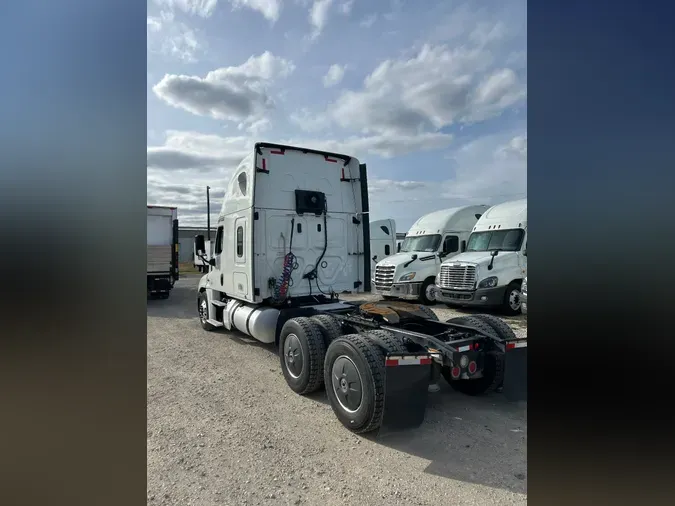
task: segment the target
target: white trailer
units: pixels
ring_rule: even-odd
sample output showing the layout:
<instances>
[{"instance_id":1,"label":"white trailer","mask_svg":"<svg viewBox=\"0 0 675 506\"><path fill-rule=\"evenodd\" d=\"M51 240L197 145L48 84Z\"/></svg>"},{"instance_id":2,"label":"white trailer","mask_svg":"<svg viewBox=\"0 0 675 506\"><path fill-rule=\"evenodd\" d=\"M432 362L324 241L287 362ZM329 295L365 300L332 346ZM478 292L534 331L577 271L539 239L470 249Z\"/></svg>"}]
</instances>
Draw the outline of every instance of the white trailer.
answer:
<instances>
[{"instance_id":1,"label":"white trailer","mask_svg":"<svg viewBox=\"0 0 675 506\"><path fill-rule=\"evenodd\" d=\"M441 210L423 216L416 221L407 233L398 253L378 262L374 270L373 281L376 293L386 298L395 298L418 301L426 305L434 304L433 292L435 279L439 267L444 258L451 257L463 252L472 229L482 214L489 208L485 205L468 206Z\"/></svg>"},{"instance_id":2,"label":"white trailer","mask_svg":"<svg viewBox=\"0 0 675 506\"><path fill-rule=\"evenodd\" d=\"M435 299L451 306L487 307L501 307L507 314L514 315L521 312L521 285L527 274L527 199L522 199L503 203L492 207L478 220L472 232L465 252L449 260L443 262L435 282Z\"/></svg>"},{"instance_id":3,"label":"white trailer","mask_svg":"<svg viewBox=\"0 0 675 506\"><path fill-rule=\"evenodd\" d=\"M178 222L177 209L173 207L147 205L147 289L148 297L168 298L175 281L179 279L178 252Z\"/></svg>"},{"instance_id":4,"label":"white trailer","mask_svg":"<svg viewBox=\"0 0 675 506\"><path fill-rule=\"evenodd\" d=\"M366 166L354 157L312 149L259 142L234 172L226 191L217 226L213 257L209 261L211 270L201 278L195 295L200 323L205 331L236 330L257 340L277 346L283 376L291 390L304 396L325 386L333 412L343 425L355 433L412 428L423 423L429 385L435 385L441 375L456 389L472 396L502 387L505 394L516 400L527 395L522 373L526 360L526 340L518 339L502 321L486 315L441 322L433 312L424 306L399 302L346 303L339 300L339 293L370 291L370 233ZM195 249L200 253L207 251L203 235L195 236Z\"/></svg>"},{"instance_id":5,"label":"white trailer","mask_svg":"<svg viewBox=\"0 0 675 506\"><path fill-rule=\"evenodd\" d=\"M380 261L396 252L396 225L394 219L385 219L372 222L370 225L371 263L371 272L374 272L376 264Z\"/></svg>"}]
</instances>

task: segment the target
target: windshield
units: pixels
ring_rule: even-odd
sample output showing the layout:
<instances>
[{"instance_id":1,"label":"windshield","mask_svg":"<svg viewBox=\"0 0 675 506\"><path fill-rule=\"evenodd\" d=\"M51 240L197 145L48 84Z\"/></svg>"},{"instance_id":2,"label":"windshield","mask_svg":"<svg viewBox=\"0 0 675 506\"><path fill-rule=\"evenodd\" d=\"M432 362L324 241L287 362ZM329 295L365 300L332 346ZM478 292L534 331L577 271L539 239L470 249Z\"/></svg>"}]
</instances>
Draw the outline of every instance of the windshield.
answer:
<instances>
[{"instance_id":1,"label":"windshield","mask_svg":"<svg viewBox=\"0 0 675 506\"><path fill-rule=\"evenodd\" d=\"M472 233L469 239L466 251L475 252L496 250L505 251L518 251L520 249L524 235L524 230L520 229L504 229L506 230L485 231Z\"/></svg>"},{"instance_id":2,"label":"windshield","mask_svg":"<svg viewBox=\"0 0 675 506\"><path fill-rule=\"evenodd\" d=\"M441 235L420 235L422 236L406 237L400 249L401 252L411 252L415 251L422 252L437 252L441 239Z\"/></svg>"}]
</instances>

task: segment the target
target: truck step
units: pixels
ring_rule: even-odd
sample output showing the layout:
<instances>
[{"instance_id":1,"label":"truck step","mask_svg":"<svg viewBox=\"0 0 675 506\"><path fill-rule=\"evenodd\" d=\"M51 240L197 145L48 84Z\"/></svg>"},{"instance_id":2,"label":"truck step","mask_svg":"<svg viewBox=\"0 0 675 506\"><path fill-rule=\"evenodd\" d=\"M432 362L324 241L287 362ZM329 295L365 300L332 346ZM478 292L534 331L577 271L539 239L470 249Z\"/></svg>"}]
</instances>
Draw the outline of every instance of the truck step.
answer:
<instances>
[{"instance_id":1,"label":"truck step","mask_svg":"<svg viewBox=\"0 0 675 506\"><path fill-rule=\"evenodd\" d=\"M221 322L216 320L210 319L208 319L207 322L211 325L215 327L222 327L225 325Z\"/></svg>"},{"instance_id":2,"label":"truck step","mask_svg":"<svg viewBox=\"0 0 675 506\"><path fill-rule=\"evenodd\" d=\"M210 301L213 305L221 307L225 307L227 304L227 303L222 301L216 300L212 300Z\"/></svg>"}]
</instances>

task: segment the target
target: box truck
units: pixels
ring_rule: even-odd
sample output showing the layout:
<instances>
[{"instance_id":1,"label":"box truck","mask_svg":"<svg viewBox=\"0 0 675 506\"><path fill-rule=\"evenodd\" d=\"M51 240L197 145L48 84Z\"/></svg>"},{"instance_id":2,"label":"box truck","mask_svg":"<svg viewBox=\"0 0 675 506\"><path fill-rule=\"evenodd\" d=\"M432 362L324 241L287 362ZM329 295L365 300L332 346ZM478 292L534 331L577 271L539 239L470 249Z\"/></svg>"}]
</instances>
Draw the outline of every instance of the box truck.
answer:
<instances>
[{"instance_id":1,"label":"box truck","mask_svg":"<svg viewBox=\"0 0 675 506\"><path fill-rule=\"evenodd\" d=\"M178 261L179 257L178 224L177 209L173 207L147 205L147 291L148 297L168 298L175 283L179 278L179 268Z\"/></svg>"}]
</instances>

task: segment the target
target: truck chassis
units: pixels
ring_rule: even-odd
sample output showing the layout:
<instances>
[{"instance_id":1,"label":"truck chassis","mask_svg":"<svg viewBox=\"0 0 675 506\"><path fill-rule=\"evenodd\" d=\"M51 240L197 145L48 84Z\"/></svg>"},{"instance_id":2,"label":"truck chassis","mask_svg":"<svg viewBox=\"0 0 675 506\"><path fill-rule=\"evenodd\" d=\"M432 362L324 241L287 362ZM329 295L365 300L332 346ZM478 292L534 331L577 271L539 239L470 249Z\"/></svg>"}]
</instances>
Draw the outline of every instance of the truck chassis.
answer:
<instances>
[{"instance_id":1,"label":"truck chassis","mask_svg":"<svg viewBox=\"0 0 675 506\"><path fill-rule=\"evenodd\" d=\"M398 301L358 302L349 303L323 296L291 301L280 309L274 332L283 374L289 387L299 395L307 395L325 387L328 398L335 415L346 428L355 433L362 434L376 431L380 434L418 427L423 423L429 391L443 377L453 389L467 395L479 395L501 389L510 401L527 400L527 339L518 339L508 325L500 319L491 315L478 315L454 318L442 323L427 306ZM205 295L203 291L198 301L200 322L207 331L223 326L219 320L208 320L208 312L204 310ZM214 302L220 316L227 306L226 299ZM247 334L247 329L231 326Z\"/></svg>"}]
</instances>

